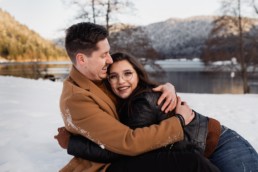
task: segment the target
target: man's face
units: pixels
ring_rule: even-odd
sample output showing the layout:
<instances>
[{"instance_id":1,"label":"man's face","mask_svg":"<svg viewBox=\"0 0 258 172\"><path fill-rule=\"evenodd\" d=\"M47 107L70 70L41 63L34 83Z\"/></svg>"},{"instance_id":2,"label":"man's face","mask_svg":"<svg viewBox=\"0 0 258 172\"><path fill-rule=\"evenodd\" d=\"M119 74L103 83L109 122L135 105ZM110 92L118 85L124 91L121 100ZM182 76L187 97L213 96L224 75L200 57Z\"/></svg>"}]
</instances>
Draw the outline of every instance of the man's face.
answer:
<instances>
[{"instance_id":1,"label":"man's face","mask_svg":"<svg viewBox=\"0 0 258 172\"><path fill-rule=\"evenodd\" d=\"M83 68L81 72L89 79L93 81L100 81L106 78L107 76L107 69L108 65L113 63L113 61L109 53L110 49L110 47L107 39L102 40L97 43L98 50L92 52L92 53L90 57L86 57L85 55L85 62L83 66Z\"/></svg>"}]
</instances>

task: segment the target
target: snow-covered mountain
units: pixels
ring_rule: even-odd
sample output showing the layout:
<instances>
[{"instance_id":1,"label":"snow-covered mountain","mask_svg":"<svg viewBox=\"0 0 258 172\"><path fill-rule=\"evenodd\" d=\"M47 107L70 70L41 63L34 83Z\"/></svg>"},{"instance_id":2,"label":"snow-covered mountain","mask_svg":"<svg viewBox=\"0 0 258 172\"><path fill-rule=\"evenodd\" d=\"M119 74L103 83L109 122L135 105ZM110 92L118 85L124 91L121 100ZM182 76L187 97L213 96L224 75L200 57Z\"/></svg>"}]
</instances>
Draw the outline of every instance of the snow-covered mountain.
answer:
<instances>
[{"instance_id":1,"label":"snow-covered mountain","mask_svg":"<svg viewBox=\"0 0 258 172\"><path fill-rule=\"evenodd\" d=\"M189 57L187 56L193 57L197 56L198 57L204 45L205 40L207 39L210 32L212 28L212 22L215 17L213 16L198 16L194 17L183 19L172 18L162 22L155 23L145 26L145 31L146 29L147 34L152 42L152 44L156 51L166 57Z\"/></svg>"},{"instance_id":2,"label":"snow-covered mountain","mask_svg":"<svg viewBox=\"0 0 258 172\"><path fill-rule=\"evenodd\" d=\"M125 50L131 53L137 57L146 57L150 58L151 55L156 57L163 58L199 58L205 45L205 41L207 40L210 33L213 27L213 21L219 16L193 16L195 17L184 18L186 19L173 18L160 22L154 23L144 26L133 26L126 24L121 24L121 23L113 25L110 29L110 35L109 39L111 47L114 51ZM233 30L229 30L226 34L230 34L234 32ZM253 34L254 35L258 32L255 30ZM258 27L258 20L256 20L256 24ZM247 30L250 32L253 30Z\"/></svg>"},{"instance_id":3,"label":"snow-covered mountain","mask_svg":"<svg viewBox=\"0 0 258 172\"><path fill-rule=\"evenodd\" d=\"M154 23L144 26L127 26L124 28L119 25L120 30L115 28L115 31L111 31L110 37L111 47L115 49L120 49L126 47L127 51L129 46L129 52L133 49L136 56L145 56L138 52L137 51L147 52L146 45L151 45L159 55L157 55L161 58L190 58L199 57L204 46L204 43L208 36L212 28L212 23L215 17L213 16L197 16L193 17L184 19L172 18L165 21ZM141 47L136 43L140 40L143 40ZM115 42L119 42L119 44L114 44ZM149 57L146 52L145 57L146 56Z\"/></svg>"}]
</instances>

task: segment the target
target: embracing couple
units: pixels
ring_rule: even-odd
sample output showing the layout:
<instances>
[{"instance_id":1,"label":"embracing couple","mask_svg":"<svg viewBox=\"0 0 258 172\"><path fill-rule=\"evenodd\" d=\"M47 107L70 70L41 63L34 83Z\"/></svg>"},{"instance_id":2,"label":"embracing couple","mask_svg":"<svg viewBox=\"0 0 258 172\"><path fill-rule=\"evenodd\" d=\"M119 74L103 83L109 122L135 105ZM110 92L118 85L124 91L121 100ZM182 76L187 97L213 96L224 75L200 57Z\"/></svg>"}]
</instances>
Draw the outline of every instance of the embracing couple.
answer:
<instances>
[{"instance_id":1,"label":"embracing couple","mask_svg":"<svg viewBox=\"0 0 258 172\"><path fill-rule=\"evenodd\" d=\"M174 87L170 84L159 85L151 81L141 64L131 55L121 52L109 54L108 31L102 26L90 23L78 23L68 28L66 32L65 45L67 53L73 64L69 77L64 82L60 103L60 107L65 126L65 128L60 128L56 138L61 146L67 149L68 153L75 156L61 171L71 171L75 172L84 171L109 171L113 172L132 171L152 171L205 172L214 171L233 172L258 171L258 155L252 146L236 132L222 125L216 120L202 115L194 111L176 95Z\"/></svg>"}]
</instances>

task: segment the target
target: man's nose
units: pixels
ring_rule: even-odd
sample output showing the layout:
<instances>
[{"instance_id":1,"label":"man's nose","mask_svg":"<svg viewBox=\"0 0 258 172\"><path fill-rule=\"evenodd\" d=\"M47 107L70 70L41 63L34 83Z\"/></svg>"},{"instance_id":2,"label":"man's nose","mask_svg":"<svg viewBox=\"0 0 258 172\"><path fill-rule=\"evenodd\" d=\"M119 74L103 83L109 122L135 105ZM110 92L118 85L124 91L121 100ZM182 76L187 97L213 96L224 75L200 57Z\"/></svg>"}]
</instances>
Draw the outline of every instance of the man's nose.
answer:
<instances>
[{"instance_id":1,"label":"man's nose","mask_svg":"<svg viewBox=\"0 0 258 172\"><path fill-rule=\"evenodd\" d=\"M107 64L112 64L113 62L113 60L110 54L108 54L107 57Z\"/></svg>"}]
</instances>

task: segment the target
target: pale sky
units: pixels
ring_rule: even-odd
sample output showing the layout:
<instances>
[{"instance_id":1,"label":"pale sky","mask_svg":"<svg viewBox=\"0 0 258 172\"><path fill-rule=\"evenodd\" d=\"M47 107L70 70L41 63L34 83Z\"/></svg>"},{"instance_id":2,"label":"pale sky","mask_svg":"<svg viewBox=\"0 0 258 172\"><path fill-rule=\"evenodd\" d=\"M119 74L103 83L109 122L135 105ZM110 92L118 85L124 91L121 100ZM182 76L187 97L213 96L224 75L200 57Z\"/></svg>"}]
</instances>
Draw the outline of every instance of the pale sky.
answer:
<instances>
[{"instance_id":1,"label":"pale sky","mask_svg":"<svg viewBox=\"0 0 258 172\"><path fill-rule=\"evenodd\" d=\"M0 8L10 13L17 20L21 23L27 25L31 29L35 31L45 38L52 39L64 34L63 29L73 24L73 17L76 11L71 7L65 5L62 0L0 0ZM205 15L214 15L218 14L219 9L220 5L220 0L152 0L154 1L146 0L132 0L137 10L133 12L136 14L129 16L119 18L119 22L134 24L139 25L144 25L157 22L166 20L173 17L178 18L185 18L194 16Z\"/></svg>"}]
</instances>

